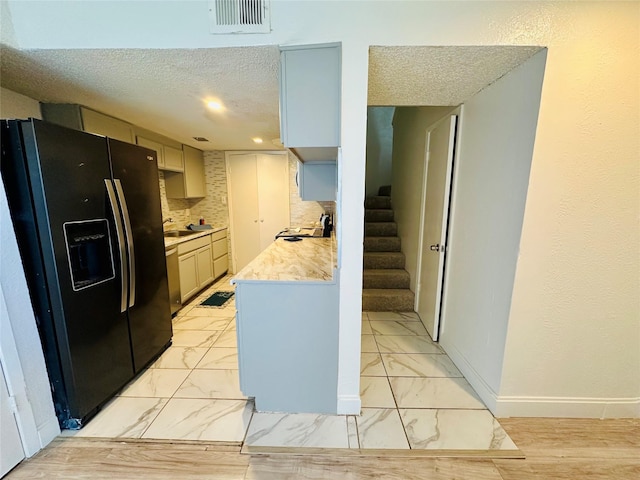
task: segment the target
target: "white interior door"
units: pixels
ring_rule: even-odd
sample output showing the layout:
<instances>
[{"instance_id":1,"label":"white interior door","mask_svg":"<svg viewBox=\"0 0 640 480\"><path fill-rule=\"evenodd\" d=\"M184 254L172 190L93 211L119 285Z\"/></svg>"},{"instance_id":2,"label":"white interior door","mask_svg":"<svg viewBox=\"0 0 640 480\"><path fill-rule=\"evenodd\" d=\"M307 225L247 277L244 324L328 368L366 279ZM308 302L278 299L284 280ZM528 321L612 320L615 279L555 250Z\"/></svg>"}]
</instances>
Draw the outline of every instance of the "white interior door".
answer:
<instances>
[{"instance_id":1,"label":"white interior door","mask_svg":"<svg viewBox=\"0 0 640 480\"><path fill-rule=\"evenodd\" d=\"M233 269L238 272L274 241L274 236L290 224L289 174L287 154L279 153L249 153L227 154L227 162L228 184L230 204L230 215Z\"/></svg>"},{"instance_id":2,"label":"white interior door","mask_svg":"<svg viewBox=\"0 0 640 480\"><path fill-rule=\"evenodd\" d=\"M0 444L0 478L2 477L22 460L25 456L16 420L10 402L9 394L4 372L0 365Z\"/></svg>"},{"instance_id":3,"label":"white interior door","mask_svg":"<svg viewBox=\"0 0 640 480\"><path fill-rule=\"evenodd\" d=\"M437 123L427 134L427 162L423 192L422 222L416 298L416 310L433 340L438 340L446 244L447 225L451 186L451 176L453 161L457 115L452 115Z\"/></svg>"},{"instance_id":4,"label":"white interior door","mask_svg":"<svg viewBox=\"0 0 640 480\"><path fill-rule=\"evenodd\" d=\"M227 168L229 176L229 188L233 261L234 271L238 272L261 252L258 201L257 154L235 154L228 157Z\"/></svg>"},{"instance_id":5,"label":"white interior door","mask_svg":"<svg viewBox=\"0 0 640 480\"><path fill-rule=\"evenodd\" d=\"M261 252L274 241L275 235L290 225L289 175L288 160L286 155L258 155L258 187L259 209L260 239Z\"/></svg>"}]
</instances>

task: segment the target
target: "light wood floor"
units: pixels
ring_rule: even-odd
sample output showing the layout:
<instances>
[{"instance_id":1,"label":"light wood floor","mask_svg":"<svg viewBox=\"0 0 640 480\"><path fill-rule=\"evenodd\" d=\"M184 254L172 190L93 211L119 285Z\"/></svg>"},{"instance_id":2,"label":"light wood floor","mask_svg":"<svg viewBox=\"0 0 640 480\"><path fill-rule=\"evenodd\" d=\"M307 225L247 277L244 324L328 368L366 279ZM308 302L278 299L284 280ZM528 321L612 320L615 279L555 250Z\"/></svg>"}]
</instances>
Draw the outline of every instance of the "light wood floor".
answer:
<instances>
[{"instance_id":1,"label":"light wood floor","mask_svg":"<svg viewBox=\"0 0 640 480\"><path fill-rule=\"evenodd\" d=\"M501 419L500 423L526 456L524 460L514 459L415 458L382 456L378 457L302 456L290 455L253 456L240 454L237 446L224 447L201 444L102 441L70 438L57 440L33 458L24 462L5 478L12 480L44 478L51 479L82 479L101 480L152 479L291 480L312 480L331 479L350 480L373 479L408 480L551 480L555 479L588 480L640 480L640 419L607 420L563 419Z\"/></svg>"}]
</instances>

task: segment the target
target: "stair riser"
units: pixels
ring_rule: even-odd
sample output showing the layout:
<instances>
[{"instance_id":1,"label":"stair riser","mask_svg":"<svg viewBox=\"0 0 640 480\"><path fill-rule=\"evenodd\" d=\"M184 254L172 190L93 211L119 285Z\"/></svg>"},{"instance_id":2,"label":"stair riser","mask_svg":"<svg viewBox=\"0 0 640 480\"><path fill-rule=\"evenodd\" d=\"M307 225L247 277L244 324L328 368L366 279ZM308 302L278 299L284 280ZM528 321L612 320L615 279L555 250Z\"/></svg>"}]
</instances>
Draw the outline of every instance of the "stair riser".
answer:
<instances>
[{"instance_id":1,"label":"stair riser","mask_svg":"<svg viewBox=\"0 0 640 480\"><path fill-rule=\"evenodd\" d=\"M405 259L404 255L377 257L365 255L364 258L363 265L364 269L403 269L405 266Z\"/></svg>"},{"instance_id":2,"label":"stair riser","mask_svg":"<svg viewBox=\"0 0 640 480\"><path fill-rule=\"evenodd\" d=\"M363 311L401 311L412 312L414 308L413 302L414 304L413 298L399 297L381 297L363 296L363 305L362 307Z\"/></svg>"},{"instance_id":3,"label":"stair riser","mask_svg":"<svg viewBox=\"0 0 640 480\"><path fill-rule=\"evenodd\" d=\"M365 236L376 237L392 237L397 236L397 224L394 222L378 222L374 223L368 222L365 225Z\"/></svg>"},{"instance_id":4,"label":"stair riser","mask_svg":"<svg viewBox=\"0 0 640 480\"><path fill-rule=\"evenodd\" d=\"M401 248L400 239L397 237L365 237L364 242L364 252L400 252Z\"/></svg>"},{"instance_id":5,"label":"stair riser","mask_svg":"<svg viewBox=\"0 0 640 480\"><path fill-rule=\"evenodd\" d=\"M363 277L363 288L368 289L407 289L410 285L409 277L400 275L396 276L367 276L366 273Z\"/></svg>"},{"instance_id":6,"label":"stair riser","mask_svg":"<svg viewBox=\"0 0 640 480\"><path fill-rule=\"evenodd\" d=\"M365 212L365 222L390 222L394 221L394 211L389 209L380 210L370 209L366 209Z\"/></svg>"},{"instance_id":7,"label":"stair riser","mask_svg":"<svg viewBox=\"0 0 640 480\"><path fill-rule=\"evenodd\" d=\"M365 208L370 209L391 209L391 197L367 197L365 200Z\"/></svg>"}]
</instances>

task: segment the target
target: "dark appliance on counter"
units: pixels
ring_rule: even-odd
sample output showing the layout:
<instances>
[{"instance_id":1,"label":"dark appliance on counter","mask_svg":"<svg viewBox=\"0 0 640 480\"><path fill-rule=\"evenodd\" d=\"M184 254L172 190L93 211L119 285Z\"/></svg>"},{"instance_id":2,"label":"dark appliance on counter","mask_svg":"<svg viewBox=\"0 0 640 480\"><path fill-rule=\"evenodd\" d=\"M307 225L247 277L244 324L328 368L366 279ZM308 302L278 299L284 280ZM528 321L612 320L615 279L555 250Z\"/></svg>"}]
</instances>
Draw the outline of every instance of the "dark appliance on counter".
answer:
<instances>
[{"instance_id":1,"label":"dark appliance on counter","mask_svg":"<svg viewBox=\"0 0 640 480\"><path fill-rule=\"evenodd\" d=\"M322 214L320 218L320 223L322 227L322 236L325 237L330 237L333 227L331 216L328 214Z\"/></svg>"},{"instance_id":2,"label":"dark appliance on counter","mask_svg":"<svg viewBox=\"0 0 640 480\"><path fill-rule=\"evenodd\" d=\"M56 412L62 428L79 429L112 397L171 343L172 332L157 168L155 152L138 146L32 119L1 121L2 152L1 170L46 360Z\"/></svg>"}]
</instances>

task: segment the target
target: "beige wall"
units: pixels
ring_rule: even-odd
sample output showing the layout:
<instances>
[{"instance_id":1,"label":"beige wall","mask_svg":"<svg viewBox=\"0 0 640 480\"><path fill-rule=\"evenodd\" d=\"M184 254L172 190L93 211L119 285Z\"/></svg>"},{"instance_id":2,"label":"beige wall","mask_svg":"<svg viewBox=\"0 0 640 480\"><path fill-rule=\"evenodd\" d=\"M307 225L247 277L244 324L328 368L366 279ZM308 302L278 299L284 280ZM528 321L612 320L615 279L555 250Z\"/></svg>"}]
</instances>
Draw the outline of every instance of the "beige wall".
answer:
<instances>
[{"instance_id":1,"label":"beige wall","mask_svg":"<svg viewBox=\"0 0 640 480\"><path fill-rule=\"evenodd\" d=\"M0 118L7 119L26 119L30 117L41 119L40 107L38 101L5 88L0 88Z\"/></svg>"},{"instance_id":2,"label":"beige wall","mask_svg":"<svg viewBox=\"0 0 640 480\"><path fill-rule=\"evenodd\" d=\"M568 405L576 416L594 414L582 405L630 404L640 416L640 317L638 301L640 261L640 182L638 164L640 153L640 93L638 87L640 48L640 2L449 2L445 1L313 2L272 2L272 33L261 35L210 35L206 18L206 1L168 2L162 12L162 20L171 23L172 29L151 29L142 36L136 26L159 14L151 2L131 2L127 7L128 25L121 23L123 2L41 2L35 10L31 2L9 1L13 29L1 29L2 40L21 48L203 48L265 44L318 43L341 40L343 57L342 148L345 161L339 166L340 255L340 331L339 396L358 409L361 263L365 164L368 51L369 45L541 45L549 50L509 322L500 395L512 399L521 414L533 412L539 404L547 414L564 414Z\"/></svg>"}]
</instances>

